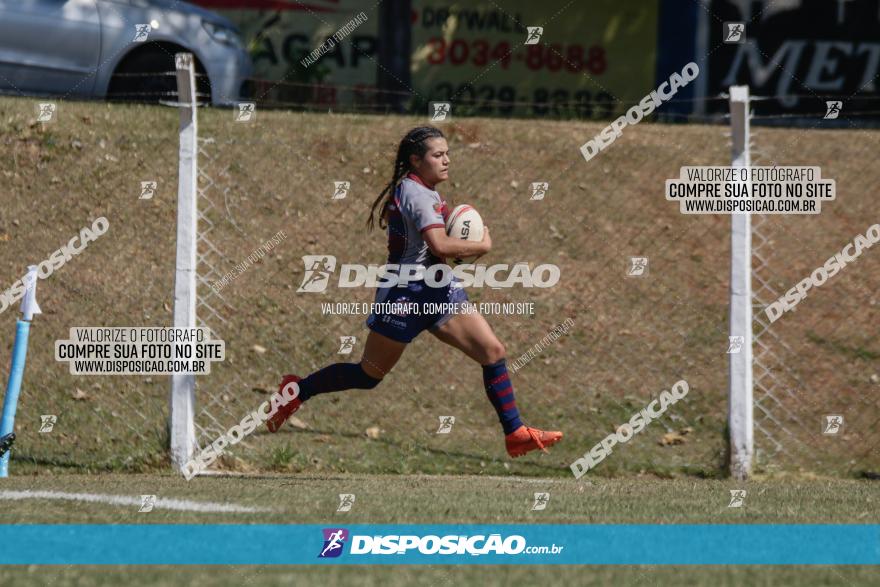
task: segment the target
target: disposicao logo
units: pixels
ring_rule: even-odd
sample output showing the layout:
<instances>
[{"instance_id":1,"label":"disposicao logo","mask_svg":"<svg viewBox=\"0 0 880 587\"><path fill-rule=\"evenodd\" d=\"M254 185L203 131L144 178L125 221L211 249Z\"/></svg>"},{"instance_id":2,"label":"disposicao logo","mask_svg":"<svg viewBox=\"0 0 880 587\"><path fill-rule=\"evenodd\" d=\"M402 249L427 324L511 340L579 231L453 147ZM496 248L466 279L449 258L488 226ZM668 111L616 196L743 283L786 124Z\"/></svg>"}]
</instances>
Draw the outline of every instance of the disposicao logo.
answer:
<instances>
[{"instance_id":1,"label":"disposicao logo","mask_svg":"<svg viewBox=\"0 0 880 587\"><path fill-rule=\"evenodd\" d=\"M323 547L317 558L333 558L338 557L342 554L345 542L349 536L349 530L341 528L322 529L324 538Z\"/></svg>"}]
</instances>

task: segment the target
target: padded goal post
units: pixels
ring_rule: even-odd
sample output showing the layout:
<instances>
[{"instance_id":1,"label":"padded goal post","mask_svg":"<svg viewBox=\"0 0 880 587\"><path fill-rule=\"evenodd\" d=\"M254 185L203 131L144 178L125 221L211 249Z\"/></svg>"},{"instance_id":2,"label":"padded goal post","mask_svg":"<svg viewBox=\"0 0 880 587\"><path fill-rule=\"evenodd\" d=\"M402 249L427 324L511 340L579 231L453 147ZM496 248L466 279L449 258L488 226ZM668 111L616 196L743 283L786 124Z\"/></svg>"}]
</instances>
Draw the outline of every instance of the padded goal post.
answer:
<instances>
[{"instance_id":1,"label":"padded goal post","mask_svg":"<svg viewBox=\"0 0 880 587\"><path fill-rule=\"evenodd\" d=\"M192 54L180 53L175 56L178 92L178 106L180 114L179 135L179 164L177 216L176 255L173 316L175 328L192 328L196 326L197 277L197 225L198 221L197 162L198 149L197 140L197 110L194 63ZM195 452L195 375L191 373L176 373L171 375L170 406L170 448L172 465L180 472Z\"/></svg>"},{"instance_id":2,"label":"padded goal post","mask_svg":"<svg viewBox=\"0 0 880 587\"><path fill-rule=\"evenodd\" d=\"M752 333L751 248L751 217L749 213L731 214L731 244L729 349L729 388L728 417L730 458L729 463L731 476L738 480L745 480L751 473L754 452L753 419ZM749 144L749 86L732 86L729 92L733 167L747 167L751 166Z\"/></svg>"}]
</instances>

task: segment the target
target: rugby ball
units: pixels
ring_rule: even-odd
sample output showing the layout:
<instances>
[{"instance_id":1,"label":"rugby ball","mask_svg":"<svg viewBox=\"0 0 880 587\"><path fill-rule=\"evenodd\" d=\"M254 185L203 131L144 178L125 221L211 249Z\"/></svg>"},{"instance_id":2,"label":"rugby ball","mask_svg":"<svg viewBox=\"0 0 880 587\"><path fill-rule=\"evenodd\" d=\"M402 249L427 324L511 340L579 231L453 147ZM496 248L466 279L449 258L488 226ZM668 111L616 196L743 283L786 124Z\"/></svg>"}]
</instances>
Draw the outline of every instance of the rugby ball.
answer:
<instances>
[{"instance_id":1,"label":"rugby ball","mask_svg":"<svg viewBox=\"0 0 880 587\"><path fill-rule=\"evenodd\" d=\"M448 236L459 239L478 242L482 241L483 237L483 222L481 217L477 211L470 205L458 205L451 212L446 221L446 231ZM479 256L472 257L447 259L447 262L454 265L473 263Z\"/></svg>"}]
</instances>

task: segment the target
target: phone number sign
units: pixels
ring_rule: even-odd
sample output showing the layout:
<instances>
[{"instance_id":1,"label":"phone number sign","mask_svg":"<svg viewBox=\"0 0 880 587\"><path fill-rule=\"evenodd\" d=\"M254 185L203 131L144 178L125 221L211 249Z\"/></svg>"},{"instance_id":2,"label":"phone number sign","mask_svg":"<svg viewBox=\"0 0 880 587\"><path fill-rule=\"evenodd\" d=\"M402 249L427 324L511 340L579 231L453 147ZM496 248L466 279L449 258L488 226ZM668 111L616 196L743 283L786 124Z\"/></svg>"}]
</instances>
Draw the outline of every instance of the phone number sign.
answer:
<instances>
[{"instance_id":1,"label":"phone number sign","mask_svg":"<svg viewBox=\"0 0 880 587\"><path fill-rule=\"evenodd\" d=\"M605 0L593 0L588 5L552 0L538 3L526 0L509 0L502 4L492 2L461 5L450 0L415 1L413 5L413 89L433 101L451 101L455 105L475 110L479 114L514 114L537 115L570 113L579 116L606 117L629 106L625 101L641 94L654 83L658 3L654 1L626 4Z\"/></svg>"}]
</instances>

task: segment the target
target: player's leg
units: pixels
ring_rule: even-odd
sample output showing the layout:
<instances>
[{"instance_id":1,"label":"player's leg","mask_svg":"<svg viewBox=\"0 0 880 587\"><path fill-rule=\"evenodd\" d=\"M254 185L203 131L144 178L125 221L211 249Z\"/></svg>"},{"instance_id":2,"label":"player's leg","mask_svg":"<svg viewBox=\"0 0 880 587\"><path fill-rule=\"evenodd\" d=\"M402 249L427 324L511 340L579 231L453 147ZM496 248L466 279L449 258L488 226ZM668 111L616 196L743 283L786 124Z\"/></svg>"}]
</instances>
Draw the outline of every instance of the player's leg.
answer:
<instances>
[{"instance_id":1,"label":"player's leg","mask_svg":"<svg viewBox=\"0 0 880 587\"><path fill-rule=\"evenodd\" d=\"M360 363L334 363L301 379L295 375L287 375L283 378L278 394L288 398L288 402L279 409L267 422L267 426L271 432L277 431L288 417L298 410L302 403L316 395L350 389L374 389L382 379L396 364L406 347L407 343L396 341L372 330L368 336L363 355Z\"/></svg>"},{"instance_id":2,"label":"player's leg","mask_svg":"<svg viewBox=\"0 0 880 587\"><path fill-rule=\"evenodd\" d=\"M497 413L505 434L508 453L512 456L520 456L530 451L554 444L562 438L562 433L554 431L543 431L523 425L516 404L513 388L506 366L506 350L484 317L477 313L462 313L443 318L431 331L439 340L458 349L482 366L485 391Z\"/></svg>"},{"instance_id":3,"label":"player's leg","mask_svg":"<svg viewBox=\"0 0 880 587\"><path fill-rule=\"evenodd\" d=\"M303 402L316 395L350 389L371 389L377 386L385 375L394 367L408 344L394 340L371 330L368 336L360 363L334 363L306 377L299 382L300 396Z\"/></svg>"},{"instance_id":4,"label":"player's leg","mask_svg":"<svg viewBox=\"0 0 880 587\"><path fill-rule=\"evenodd\" d=\"M335 363L313 373L299 382L299 394L303 401L320 394L349 389L374 389L397 363L406 347L406 343L393 340L376 332L370 331L360 363Z\"/></svg>"},{"instance_id":5,"label":"player's leg","mask_svg":"<svg viewBox=\"0 0 880 587\"><path fill-rule=\"evenodd\" d=\"M522 426L511 383L506 368L505 349L492 330L485 318L476 312L452 316L436 329L431 330L432 334L443 342L459 350L482 366L485 391L497 413L505 434L509 434Z\"/></svg>"}]
</instances>

